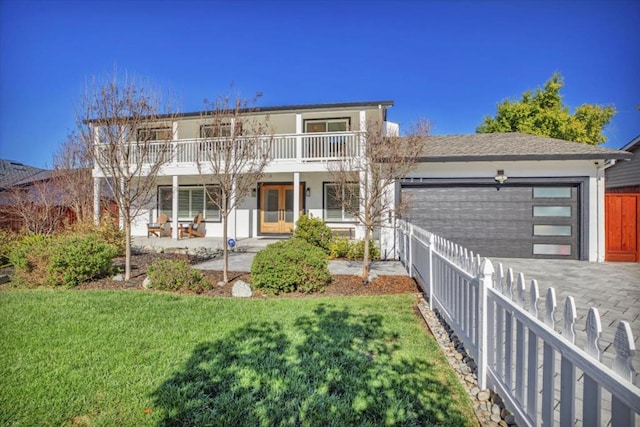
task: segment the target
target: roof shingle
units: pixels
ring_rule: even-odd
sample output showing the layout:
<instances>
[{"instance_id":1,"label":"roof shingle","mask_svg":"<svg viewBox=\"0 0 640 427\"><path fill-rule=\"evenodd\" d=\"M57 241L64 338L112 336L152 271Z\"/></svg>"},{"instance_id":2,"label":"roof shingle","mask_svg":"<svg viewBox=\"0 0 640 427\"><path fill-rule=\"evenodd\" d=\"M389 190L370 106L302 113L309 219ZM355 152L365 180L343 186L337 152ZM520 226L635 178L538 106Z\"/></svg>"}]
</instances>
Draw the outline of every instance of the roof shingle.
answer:
<instances>
[{"instance_id":1,"label":"roof shingle","mask_svg":"<svg viewBox=\"0 0 640 427\"><path fill-rule=\"evenodd\" d=\"M623 151L603 148L582 143L568 141L519 133L476 133L478 134L427 136L428 142L423 156L420 160L424 162L520 160L580 160L627 159L631 158L631 154Z\"/></svg>"}]
</instances>

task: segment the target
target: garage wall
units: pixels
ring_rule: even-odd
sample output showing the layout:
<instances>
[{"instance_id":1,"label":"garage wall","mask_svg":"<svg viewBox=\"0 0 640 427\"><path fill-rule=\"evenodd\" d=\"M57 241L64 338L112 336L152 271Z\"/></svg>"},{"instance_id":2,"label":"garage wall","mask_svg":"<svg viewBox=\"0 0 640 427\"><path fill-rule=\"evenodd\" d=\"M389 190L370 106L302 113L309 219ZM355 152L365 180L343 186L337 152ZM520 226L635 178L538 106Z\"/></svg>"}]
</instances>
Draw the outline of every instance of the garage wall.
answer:
<instances>
[{"instance_id":1,"label":"garage wall","mask_svg":"<svg viewBox=\"0 0 640 427\"><path fill-rule=\"evenodd\" d=\"M581 236L579 199L580 183L566 183L550 185L542 182L534 185L478 185L470 184L431 185L426 183L414 185L406 184L402 189L402 198L408 200L411 206L407 220L484 256L499 257L580 259L581 255L580 235ZM554 211L558 211L564 215L553 215Z\"/></svg>"},{"instance_id":2,"label":"garage wall","mask_svg":"<svg viewBox=\"0 0 640 427\"><path fill-rule=\"evenodd\" d=\"M592 261L601 261L604 256L604 244L603 233L599 233L600 229L604 230L604 202L603 179L598 180L598 166L593 160L568 160L564 161L527 161L493 162L422 162L403 182L415 186L422 182L431 185L454 185L463 186L468 184L481 185L495 185L493 178L498 170L503 170L508 179L504 187L506 189L516 184L530 186L535 183L551 185L563 183L580 184L576 189L576 208L580 210L577 222L580 231L577 258ZM516 198L509 208L509 215L516 215L519 209L531 209L531 205L519 208ZM515 236L518 230L505 230ZM528 227L532 227L530 222Z\"/></svg>"}]
</instances>

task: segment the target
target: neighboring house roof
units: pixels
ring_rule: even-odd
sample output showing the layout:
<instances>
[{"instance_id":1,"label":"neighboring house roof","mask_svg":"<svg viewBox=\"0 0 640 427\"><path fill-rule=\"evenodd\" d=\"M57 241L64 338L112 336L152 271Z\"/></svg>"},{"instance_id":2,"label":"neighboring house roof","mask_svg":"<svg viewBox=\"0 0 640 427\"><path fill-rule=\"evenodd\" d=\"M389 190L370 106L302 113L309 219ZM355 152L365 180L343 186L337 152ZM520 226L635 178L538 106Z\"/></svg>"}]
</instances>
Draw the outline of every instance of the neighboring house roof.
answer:
<instances>
[{"instance_id":1,"label":"neighboring house roof","mask_svg":"<svg viewBox=\"0 0 640 427\"><path fill-rule=\"evenodd\" d=\"M605 181L605 187L607 190L614 189L623 189L630 192L639 192L634 187L640 187L640 135L621 148L634 157L627 161L618 161L608 167L605 171L606 180Z\"/></svg>"},{"instance_id":2,"label":"neighboring house roof","mask_svg":"<svg viewBox=\"0 0 640 427\"><path fill-rule=\"evenodd\" d=\"M43 181L47 181L51 179L53 175L53 170L42 170L26 178L15 183L14 182L14 186L25 186L36 182Z\"/></svg>"},{"instance_id":3,"label":"neighboring house roof","mask_svg":"<svg viewBox=\"0 0 640 427\"><path fill-rule=\"evenodd\" d=\"M420 161L425 162L470 161L498 161L521 160L581 160L630 159L632 154L624 151L608 149L586 144L519 133L476 133L478 134L429 136L425 151Z\"/></svg>"},{"instance_id":4,"label":"neighboring house roof","mask_svg":"<svg viewBox=\"0 0 640 427\"><path fill-rule=\"evenodd\" d=\"M30 166L10 160L0 159L0 190L6 189L20 184L24 184L30 182L31 178L43 172L50 172L43 169ZM36 181L41 179L35 179Z\"/></svg>"},{"instance_id":5,"label":"neighboring house roof","mask_svg":"<svg viewBox=\"0 0 640 427\"><path fill-rule=\"evenodd\" d=\"M627 144L621 148L620 149L620 150L627 151L631 151L636 148L640 147L640 135L638 135Z\"/></svg>"}]
</instances>

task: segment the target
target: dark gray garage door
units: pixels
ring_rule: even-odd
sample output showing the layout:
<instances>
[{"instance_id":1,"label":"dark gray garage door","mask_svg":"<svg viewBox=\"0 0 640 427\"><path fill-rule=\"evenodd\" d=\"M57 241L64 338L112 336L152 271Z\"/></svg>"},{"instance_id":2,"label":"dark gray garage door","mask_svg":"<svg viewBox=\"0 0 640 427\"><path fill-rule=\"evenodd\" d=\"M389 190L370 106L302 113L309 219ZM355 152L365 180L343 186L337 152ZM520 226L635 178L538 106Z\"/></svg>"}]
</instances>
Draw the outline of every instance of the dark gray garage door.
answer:
<instances>
[{"instance_id":1,"label":"dark gray garage door","mask_svg":"<svg viewBox=\"0 0 640 427\"><path fill-rule=\"evenodd\" d=\"M504 186L497 190L495 185L459 186L408 185L402 187L402 200L408 202L410 207L407 218L411 222L425 229L450 240L484 256L530 258L555 258L578 259L580 240L578 190L578 185L550 186Z\"/></svg>"}]
</instances>

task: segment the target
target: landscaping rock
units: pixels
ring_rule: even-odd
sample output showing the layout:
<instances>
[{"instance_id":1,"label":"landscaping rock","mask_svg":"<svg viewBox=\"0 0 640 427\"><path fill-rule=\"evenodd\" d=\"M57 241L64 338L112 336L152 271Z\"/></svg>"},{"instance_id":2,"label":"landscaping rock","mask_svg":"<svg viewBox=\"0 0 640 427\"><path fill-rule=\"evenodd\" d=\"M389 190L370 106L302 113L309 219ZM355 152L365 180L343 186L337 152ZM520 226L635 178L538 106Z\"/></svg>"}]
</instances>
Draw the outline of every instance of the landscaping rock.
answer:
<instances>
[{"instance_id":1,"label":"landscaping rock","mask_svg":"<svg viewBox=\"0 0 640 427\"><path fill-rule=\"evenodd\" d=\"M146 277L143 282L143 288L148 289L152 287L152 285L150 277Z\"/></svg>"},{"instance_id":2,"label":"landscaping rock","mask_svg":"<svg viewBox=\"0 0 640 427\"><path fill-rule=\"evenodd\" d=\"M488 390L481 390L477 395L477 399L482 402L487 401L489 400L490 394Z\"/></svg>"},{"instance_id":3,"label":"landscaping rock","mask_svg":"<svg viewBox=\"0 0 640 427\"><path fill-rule=\"evenodd\" d=\"M120 282L124 281L124 274L120 273L119 273L112 277L113 282L114 281L116 281Z\"/></svg>"},{"instance_id":4,"label":"landscaping rock","mask_svg":"<svg viewBox=\"0 0 640 427\"><path fill-rule=\"evenodd\" d=\"M237 280L234 284L232 288L232 296L235 297L251 297L253 294L250 285L241 280Z\"/></svg>"},{"instance_id":5,"label":"landscaping rock","mask_svg":"<svg viewBox=\"0 0 640 427\"><path fill-rule=\"evenodd\" d=\"M510 427L516 423L513 417L508 411L503 410L503 399L492 391L479 389L476 376L468 373L470 371L477 372L477 365L465 350L464 345L439 313L430 310L428 304L423 298L419 297L418 309L439 345L453 370L457 373L460 381L465 387L474 407L480 425L494 427Z\"/></svg>"}]
</instances>

